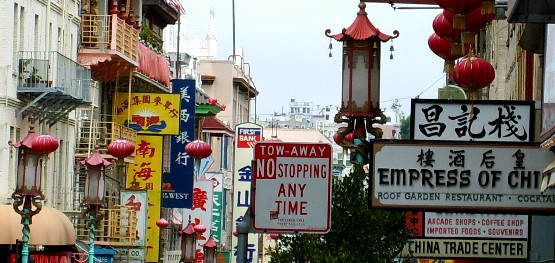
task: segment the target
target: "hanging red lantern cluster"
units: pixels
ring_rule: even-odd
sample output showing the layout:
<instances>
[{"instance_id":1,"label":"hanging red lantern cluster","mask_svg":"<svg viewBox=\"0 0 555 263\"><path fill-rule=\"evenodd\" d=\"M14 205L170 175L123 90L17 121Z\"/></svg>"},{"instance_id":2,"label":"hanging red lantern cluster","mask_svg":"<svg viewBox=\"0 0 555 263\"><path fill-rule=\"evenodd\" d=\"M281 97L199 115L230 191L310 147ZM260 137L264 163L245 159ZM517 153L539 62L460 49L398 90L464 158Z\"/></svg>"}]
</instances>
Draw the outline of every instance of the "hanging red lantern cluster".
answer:
<instances>
[{"instance_id":1,"label":"hanging red lantern cluster","mask_svg":"<svg viewBox=\"0 0 555 263\"><path fill-rule=\"evenodd\" d=\"M199 140L195 140L186 144L185 149L184 149L187 154L192 157L196 159L202 159L207 157L211 155L212 151L212 150L209 144L203 141Z\"/></svg>"},{"instance_id":2,"label":"hanging red lantern cluster","mask_svg":"<svg viewBox=\"0 0 555 263\"><path fill-rule=\"evenodd\" d=\"M491 12L490 0L437 0L437 4L444 9L441 13L436 16L432 24L435 33L428 40L428 44L431 50L437 55L446 61L444 71L449 75L462 87L466 89L475 97L478 90L491 84L495 77L495 72L492 65L487 61L476 56L472 52L475 48L475 35L485 26L495 18L495 12ZM456 66L455 61L465 56Z\"/></svg>"}]
</instances>

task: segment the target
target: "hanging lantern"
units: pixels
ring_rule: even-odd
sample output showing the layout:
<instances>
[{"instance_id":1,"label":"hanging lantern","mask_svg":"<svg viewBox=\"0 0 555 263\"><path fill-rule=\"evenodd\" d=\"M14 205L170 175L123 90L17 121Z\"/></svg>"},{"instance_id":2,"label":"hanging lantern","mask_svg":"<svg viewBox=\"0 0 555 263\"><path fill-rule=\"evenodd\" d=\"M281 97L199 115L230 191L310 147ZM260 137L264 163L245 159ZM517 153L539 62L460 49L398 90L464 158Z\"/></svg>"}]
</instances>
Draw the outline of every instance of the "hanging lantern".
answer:
<instances>
[{"instance_id":1,"label":"hanging lantern","mask_svg":"<svg viewBox=\"0 0 555 263\"><path fill-rule=\"evenodd\" d=\"M237 230L235 230L232 232L233 236L238 237L238 235L239 235Z\"/></svg>"},{"instance_id":2,"label":"hanging lantern","mask_svg":"<svg viewBox=\"0 0 555 263\"><path fill-rule=\"evenodd\" d=\"M88 205L97 205L102 206L105 193L105 178L104 173L105 167L109 166L111 163L103 158L98 150L96 150L85 160L79 163L86 165L87 169L87 175L85 181L85 188L84 199L83 204Z\"/></svg>"},{"instance_id":3,"label":"hanging lantern","mask_svg":"<svg viewBox=\"0 0 555 263\"><path fill-rule=\"evenodd\" d=\"M337 145L341 145L341 141L339 139L339 135L337 132L333 134L333 140Z\"/></svg>"},{"instance_id":4,"label":"hanging lantern","mask_svg":"<svg viewBox=\"0 0 555 263\"><path fill-rule=\"evenodd\" d=\"M454 66L455 60L462 57L462 52L454 52L453 43L440 37L434 33L428 38L428 44L433 53L434 53L440 57L445 60L444 67L444 72L449 73Z\"/></svg>"},{"instance_id":5,"label":"hanging lantern","mask_svg":"<svg viewBox=\"0 0 555 263\"><path fill-rule=\"evenodd\" d=\"M181 258L181 262L185 262L189 263L196 262L195 260L196 254L196 235L197 235L193 227L193 223L189 221L188 225L181 231L181 252L182 254Z\"/></svg>"},{"instance_id":6,"label":"hanging lantern","mask_svg":"<svg viewBox=\"0 0 555 263\"><path fill-rule=\"evenodd\" d=\"M211 234L210 236L206 242L207 243L203 244L204 252L204 263L216 263L216 250L218 247L213 238Z\"/></svg>"},{"instance_id":7,"label":"hanging lantern","mask_svg":"<svg viewBox=\"0 0 555 263\"><path fill-rule=\"evenodd\" d=\"M207 157L211 155L212 151L212 150L209 144L203 141L199 140L195 140L186 144L185 148L185 152L190 156L196 159L202 159Z\"/></svg>"},{"instance_id":8,"label":"hanging lantern","mask_svg":"<svg viewBox=\"0 0 555 263\"><path fill-rule=\"evenodd\" d=\"M454 14L453 23L453 27L460 29L465 29L465 15L476 8L481 6L483 0L436 0L437 4L442 8L451 12Z\"/></svg>"},{"instance_id":9,"label":"hanging lantern","mask_svg":"<svg viewBox=\"0 0 555 263\"><path fill-rule=\"evenodd\" d=\"M18 168L17 172L16 185L14 195L22 196L43 197L42 190L42 155L47 155L57 149L59 145L58 141L50 135L44 135L36 136L34 129L34 118L30 116L30 127L28 133L23 140L18 143L9 142L9 145L13 147L18 148L19 152Z\"/></svg>"},{"instance_id":10,"label":"hanging lantern","mask_svg":"<svg viewBox=\"0 0 555 263\"><path fill-rule=\"evenodd\" d=\"M197 234L201 234L205 233L207 229L204 225L200 224L198 224L194 226L194 230Z\"/></svg>"},{"instance_id":11,"label":"hanging lantern","mask_svg":"<svg viewBox=\"0 0 555 263\"><path fill-rule=\"evenodd\" d=\"M472 97L477 100L478 90L483 88L491 84L495 78L495 71L493 67L490 62L484 59L477 57L471 52L468 56L462 59L454 68L451 74L453 80L461 86L469 91L469 98Z\"/></svg>"},{"instance_id":12,"label":"hanging lantern","mask_svg":"<svg viewBox=\"0 0 555 263\"><path fill-rule=\"evenodd\" d=\"M119 159L123 159L130 156L131 155L135 152L135 146L133 143L123 139L113 140L108 146L107 149L108 154L109 154Z\"/></svg>"},{"instance_id":13,"label":"hanging lantern","mask_svg":"<svg viewBox=\"0 0 555 263\"><path fill-rule=\"evenodd\" d=\"M362 2L358 5L359 11L355 20L350 27L343 29L341 33L332 36L330 28L325 31L325 35L336 40L343 43L342 78L342 101L339 114L343 116L370 116L374 117L383 115L379 106L380 76L380 68L381 42L386 42L399 36L398 30L393 32L394 36L390 36L382 33L376 28L373 25L368 18L365 10L366 4Z\"/></svg>"},{"instance_id":14,"label":"hanging lantern","mask_svg":"<svg viewBox=\"0 0 555 263\"><path fill-rule=\"evenodd\" d=\"M32 149L37 153L42 154L49 154L54 151L59 147L59 142L53 137L49 135L40 135L33 139L32 145Z\"/></svg>"},{"instance_id":15,"label":"hanging lantern","mask_svg":"<svg viewBox=\"0 0 555 263\"><path fill-rule=\"evenodd\" d=\"M156 221L156 225L160 228L166 228L168 227L170 223L166 219L162 218L161 218Z\"/></svg>"},{"instance_id":16,"label":"hanging lantern","mask_svg":"<svg viewBox=\"0 0 555 263\"><path fill-rule=\"evenodd\" d=\"M273 233L269 235L271 239L276 240L279 238L279 234Z\"/></svg>"},{"instance_id":17,"label":"hanging lantern","mask_svg":"<svg viewBox=\"0 0 555 263\"><path fill-rule=\"evenodd\" d=\"M444 16L445 11L436 16L433 21L432 24L435 33L440 37L453 43L460 43L461 39L461 35L462 33L460 29L453 28L452 23L452 16L451 21ZM448 12L451 14L453 13Z\"/></svg>"}]
</instances>

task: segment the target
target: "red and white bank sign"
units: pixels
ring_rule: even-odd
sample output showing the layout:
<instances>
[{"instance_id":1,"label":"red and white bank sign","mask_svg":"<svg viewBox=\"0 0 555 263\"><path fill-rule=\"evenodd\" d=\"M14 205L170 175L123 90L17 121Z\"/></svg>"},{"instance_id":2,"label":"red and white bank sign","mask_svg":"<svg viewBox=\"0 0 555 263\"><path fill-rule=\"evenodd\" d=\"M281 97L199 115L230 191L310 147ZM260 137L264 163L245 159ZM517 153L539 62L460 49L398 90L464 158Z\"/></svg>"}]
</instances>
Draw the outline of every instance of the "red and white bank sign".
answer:
<instances>
[{"instance_id":1,"label":"red and white bank sign","mask_svg":"<svg viewBox=\"0 0 555 263\"><path fill-rule=\"evenodd\" d=\"M279 232L286 233L296 232L317 233L326 233L330 231L331 187L332 180L331 169L332 147L328 144L293 143L259 142L254 146L254 156L255 160L252 184L254 194L251 207L253 218L253 228L257 231Z\"/></svg>"}]
</instances>

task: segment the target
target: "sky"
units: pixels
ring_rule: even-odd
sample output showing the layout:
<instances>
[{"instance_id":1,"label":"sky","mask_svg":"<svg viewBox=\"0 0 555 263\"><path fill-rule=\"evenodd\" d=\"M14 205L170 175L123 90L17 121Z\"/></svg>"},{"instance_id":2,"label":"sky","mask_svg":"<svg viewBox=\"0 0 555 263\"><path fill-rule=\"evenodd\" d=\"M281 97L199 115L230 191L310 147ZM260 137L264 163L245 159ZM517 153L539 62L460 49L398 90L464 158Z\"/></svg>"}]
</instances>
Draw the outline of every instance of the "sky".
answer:
<instances>
[{"instance_id":1,"label":"sky","mask_svg":"<svg viewBox=\"0 0 555 263\"><path fill-rule=\"evenodd\" d=\"M269 118L275 112L287 111L290 100L311 102L316 106L339 106L341 101L341 43L332 40L332 58L328 57L330 40L324 33L329 28L333 34L340 33L342 29L350 26L356 17L359 1L353 0L322 0L316 1L294 0L269 1L259 0L235 0L235 47L243 49L244 59L250 66L250 75L259 93L256 102L256 113L260 119ZM405 9L401 7L424 7L416 5L395 5L398 9L383 3L367 3L366 11L372 24L385 34L393 35L393 30L398 30L400 34L398 38L382 44L380 99L380 108L390 108L394 101L398 99L406 116L410 114L411 98L437 98L437 90L445 85L445 73L443 73L443 61L428 48L427 40L433 32L432 22L442 9ZM216 34L218 45L218 59L227 59L233 52L233 0L180 0L186 11L182 25L186 26L189 41L198 38L204 42L209 22L211 8L215 11ZM394 47L393 60L389 60L391 43Z\"/></svg>"}]
</instances>

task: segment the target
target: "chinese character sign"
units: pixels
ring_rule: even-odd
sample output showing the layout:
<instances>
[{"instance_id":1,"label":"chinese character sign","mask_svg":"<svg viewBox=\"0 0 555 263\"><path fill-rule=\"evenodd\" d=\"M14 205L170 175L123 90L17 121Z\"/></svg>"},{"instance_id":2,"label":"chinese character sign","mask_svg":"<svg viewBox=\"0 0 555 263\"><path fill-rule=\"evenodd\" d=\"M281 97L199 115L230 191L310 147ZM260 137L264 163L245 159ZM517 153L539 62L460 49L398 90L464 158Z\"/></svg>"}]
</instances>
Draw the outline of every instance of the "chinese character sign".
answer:
<instances>
[{"instance_id":1,"label":"chinese character sign","mask_svg":"<svg viewBox=\"0 0 555 263\"><path fill-rule=\"evenodd\" d=\"M226 205L225 205L223 197L223 173L207 173L206 178L213 183L213 187L214 191L213 196L213 204L212 225L211 229L213 238L217 244L221 244L221 238L222 228L224 221L224 212L223 210Z\"/></svg>"},{"instance_id":2,"label":"chinese character sign","mask_svg":"<svg viewBox=\"0 0 555 263\"><path fill-rule=\"evenodd\" d=\"M146 233L147 211L147 191L121 191L121 198L123 205L136 212L137 220L137 235L135 243L138 246L145 246L146 238Z\"/></svg>"},{"instance_id":3,"label":"chinese character sign","mask_svg":"<svg viewBox=\"0 0 555 263\"><path fill-rule=\"evenodd\" d=\"M555 189L549 189L541 194L542 172L553 159L553 153L543 150L535 143L461 144L415 141L406 141L402 144L391 142L375 142L373 146L375 154L374 159L372 193L372 206L381 208L426 209L432 208L438 210L461 211L476 210L521 212L542 211L555 211Z\"/></svg>"},{"instance_id":4,"label":"chinese character sign","mask_svg":"<svg viewBox=\"0 0 555 263\"><path fill-rule=\"evenodd\" d=\"M117 123L135 130L139 134L176 135L179 133L179 121L181 117L180 104L181 98L181 94L147 93L116 93L116 98L114 98L114 121ZM194 88L193 90L193 98L194 96Z\"/></svg>"},{"instance_id":5,"label":"chinese character sign","mask_svg":"<svg viewBox=\"0 0 555 263\"><path fill-rule=\"evenodd\" d=\"M256 143L261 141L262 127L253 123L244 123L236 126L236 134L235 153L233 183L234 194L233 215L233 230L236 230L236 224L242 221L245 213L250 205L251 195L251 187L252 171L251 162L254 156L253 148ZM258 244L258 234L248 234L247 262L258 262L258 254L257 250ZM237 256L237 237L232 236L232 244L234 252L232 262L236 262Z\"/></svg>"},{"instance_id":6,"label":"chinese character sign","mask_svg":"<svg viewBox=\"0 0 555 263\"><path fill-rule=\"evenodd\" d=\"M186 144L194 140L195 132L195 80L190 80L174 79L172 82L173 93L180 95L179 128L179 134L171 136L170 151L170 171L165 173L163 177L162 198L162 206L169 208L192 208L192 196L194 176L194 159L187 154L184 149Z\"/></svg>"},{"instance_id":7,"label":"chinese character sign","mask_svg":"<svg viewBox=\"0 0 555 263\"><path fill-rule=\"evenodd\" d=\"M147 210L146 239L147 254L146 258L146 262L158 262L159 246L159 229L156 225L156 221L160 218L161 199L162 165L163 137L159 136L138 135L135 150L135 162L129 165L127 172L126 184L127 190L146 190L148 194L147 204L144 204Z\"/></svg>"},{"instance_id":8,"label":"chinese character sign","mask_svg":"<svg viewBox=\"0 0 555 263\"><path fill-rule=\"evenodd\" d=\"M505 141L528 142L533 141L534 129L534 102L526 101L482 101L413 99L412 101L411 138L417 140L449 140L482 141Z\"/></svg>"},{"instance_id":9,"label":"chinese character sign","mask_svg":"<svg viewBox=\"0 0 555 263\"><path fill-rule=\"evenodd\" d=\"M197 236L196 256L197 262L203 263L202 262L204 256L203 247L210 235L210 231L212 224L213 202L213 181L196 181L193 191L193 205L191 209L184 209L184 218L190 218L192 223L196 225L200 224L206 227L206 231L201 235Z\"/></svg>"}]
</instances>

